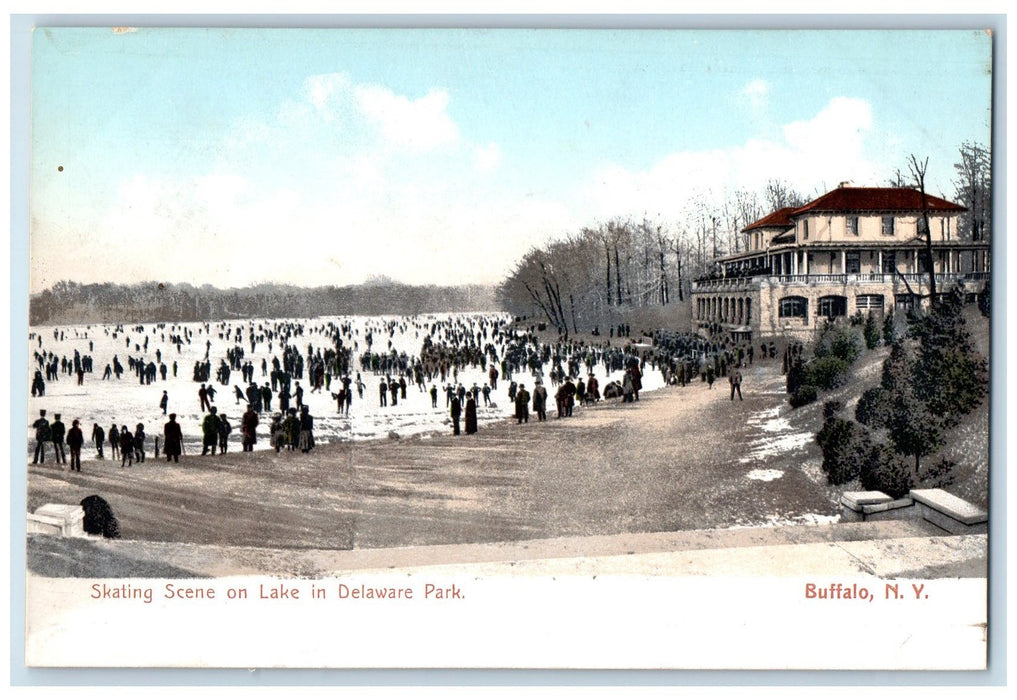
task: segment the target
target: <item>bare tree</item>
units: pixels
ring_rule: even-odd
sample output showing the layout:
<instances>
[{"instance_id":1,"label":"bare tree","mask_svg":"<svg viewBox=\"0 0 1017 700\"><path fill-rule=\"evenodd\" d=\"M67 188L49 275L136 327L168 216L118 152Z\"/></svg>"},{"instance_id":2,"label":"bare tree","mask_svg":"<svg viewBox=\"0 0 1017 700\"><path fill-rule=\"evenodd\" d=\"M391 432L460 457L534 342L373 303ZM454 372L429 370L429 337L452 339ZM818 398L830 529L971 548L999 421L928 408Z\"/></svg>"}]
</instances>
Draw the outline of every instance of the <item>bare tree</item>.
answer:
<instances>
[{"instance_id":1,"label":"bare tree","mask_svg":"<svg viewBox=\"0 0 1017 700\"><path fill-rule=\"evenodd\" d=\"M920 163L915 155L911 153L909 163L909 170L921 197L921 224L918 231L919 237L924 237L925 245L926 266L928 271L929 279L930 296L933 304L937 302L937 293L932 244L931 228L929 224L929 216L928 201L925 186L925 180L928 164L928 157Z\"/></svg>"},{"instance_id":2,"label":"bare tree","mask_svg":"<svg viewBox=\"0 0 1017 700\"><path fill-rule=\"evenodd\" d=\"M960 236L968 240L977 241L987 240L987 232L991 230L991 153L983 146L970 142L964 142L959 149L960 160L953 165L958 177L955 183L957 200L969 210L962 214Z\"/></svg>"}]
</instances>

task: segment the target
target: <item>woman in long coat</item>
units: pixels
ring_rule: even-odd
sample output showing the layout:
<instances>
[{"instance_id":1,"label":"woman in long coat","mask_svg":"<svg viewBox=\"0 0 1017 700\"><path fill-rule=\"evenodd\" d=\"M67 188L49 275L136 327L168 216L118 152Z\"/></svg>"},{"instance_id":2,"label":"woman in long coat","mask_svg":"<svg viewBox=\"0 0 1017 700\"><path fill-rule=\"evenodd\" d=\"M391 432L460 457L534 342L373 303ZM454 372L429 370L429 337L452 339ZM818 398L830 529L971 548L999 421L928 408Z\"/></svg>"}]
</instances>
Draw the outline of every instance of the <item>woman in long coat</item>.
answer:
<instances>
[{"instance_id":1,"label":"woman in long coat","mask_svg":"<svg viewBox=\"0 0 1017 700\"><path fill-rule=\"evenodd\" d=\"M176 414L169 414L169 420L164 427L164 451L167 461L174 461L178 462L182 451L182 432L180 426L176 421Z\"/></svg>"},{"instance_id":2,"label":"woman in long coat","mask_svg":"<svg viewBox=\"0 0 1017 700\"><path fill-rule=\"evenodd\" d=\"M466 434L475 434L477 431L477 410L476 401L472 392L466 394L465 419L465 430Z\"/></svg>"}]
</instances>

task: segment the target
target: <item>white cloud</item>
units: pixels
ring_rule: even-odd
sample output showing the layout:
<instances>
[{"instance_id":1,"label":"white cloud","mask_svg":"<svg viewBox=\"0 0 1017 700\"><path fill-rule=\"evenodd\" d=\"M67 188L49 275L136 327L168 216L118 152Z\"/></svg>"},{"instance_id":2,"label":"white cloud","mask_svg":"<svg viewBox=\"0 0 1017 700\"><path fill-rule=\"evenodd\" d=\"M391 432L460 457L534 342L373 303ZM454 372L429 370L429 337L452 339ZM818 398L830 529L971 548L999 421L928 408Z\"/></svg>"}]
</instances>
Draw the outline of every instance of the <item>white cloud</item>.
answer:
<instances>
[{"instance_id":1,"label":"white cloud","mask_svg":"<svg viewBox=\"0 0 1017 700\"><path fill-rule=\"evenodd\" d=\"M379 128L385 140L394 147L403 147L415 151L426 151L455 142L459 135L458 128L447 112L449 94L442 90L433 90L423 97L413 100L381 86L366 85L354 87L353 93L357 109Z\"/></svg>"},{"instance_id":2,"label":"white cloud","mask_svg":"<svg viewBox=\"0 0 1017 700\"><path fill-rule=\"evenodd\" d=\"M631 171L615 164L609 164L599 170L580 194L580 207L594 211L598 217L656 215L679 218L702 201L711 206L719 206L737 190L760 191L770 179L782 179L808 196L825 183L836 183L844 180L876 184L875 180L883 170L868 158L866 139L871 134L873 122L871 106L863 100L840 97L833 99L813 118L788 124L782 129L783 139L753 139L726 149L676 152L663 157L647 170Z\"/></svg>"},{"instance_id":3,"label":"white cloud","mask_svg":"<svg viewBox=\"0 0 1017 700\"><path fill-rule=\"evenodd\" d=\"M794 150L802 153L851 154L860 150L862 141L872 125L871 106L864 100L841 97L832 100L820 113L810 120L794 122L784 127L784 136L787 143Z\"/></svg>"}]
</instances>

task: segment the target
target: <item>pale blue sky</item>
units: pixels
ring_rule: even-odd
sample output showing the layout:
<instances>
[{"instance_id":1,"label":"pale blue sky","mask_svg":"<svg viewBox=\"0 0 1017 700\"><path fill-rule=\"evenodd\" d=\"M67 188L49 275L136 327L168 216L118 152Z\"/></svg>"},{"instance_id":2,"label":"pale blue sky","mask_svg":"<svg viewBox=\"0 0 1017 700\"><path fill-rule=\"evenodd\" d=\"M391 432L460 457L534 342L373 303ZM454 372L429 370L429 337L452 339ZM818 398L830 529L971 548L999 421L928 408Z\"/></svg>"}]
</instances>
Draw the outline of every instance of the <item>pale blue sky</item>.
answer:
<instances>
[{"instance_id":1,"label":"pale blue sky","mask_svg":"<svg viewBox=\"0 0 1017 700\"><path fill-rule=\"evenodd\" d=\"M697 202L718 206L737 189L759 190L770 178L781 178L811 195L849 179L860 185L882 185L911 153L929 157L929 191L952 198L957 147L965 140L989 144L992 46L986 33L969 31L339 30L38 29L33 39L32 292L61 280L129 282L149 280L240 286L267 280L310 285L355 283L379 273L411 283L497 282L529 246L615 216L652 216L673 230L687 224Z\"/></svg>"}]
</instances>

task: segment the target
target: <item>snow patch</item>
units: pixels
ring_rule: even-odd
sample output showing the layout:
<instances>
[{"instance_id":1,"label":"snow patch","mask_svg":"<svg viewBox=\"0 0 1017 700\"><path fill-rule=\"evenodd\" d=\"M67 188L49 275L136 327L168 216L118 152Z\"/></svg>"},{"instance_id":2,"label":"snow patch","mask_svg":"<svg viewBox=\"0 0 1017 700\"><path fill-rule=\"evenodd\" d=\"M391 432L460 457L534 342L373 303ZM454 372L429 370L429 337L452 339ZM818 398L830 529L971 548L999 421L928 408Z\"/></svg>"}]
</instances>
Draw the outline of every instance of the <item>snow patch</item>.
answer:
<instances>
[{"instance_id":1,"label":"snow patch","mask_svg":"<svg viewBox=\"0 0 1017 700\"><path fill-rule=\"evenodd\" d=\"M766 481L772 481L782 477L785 472L781 470L771 469L755 469L746 474L746 478L755 480Z\"/></svg>"}]
</instances>

